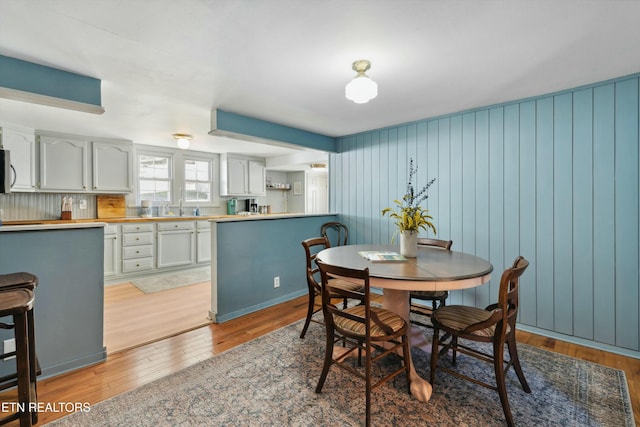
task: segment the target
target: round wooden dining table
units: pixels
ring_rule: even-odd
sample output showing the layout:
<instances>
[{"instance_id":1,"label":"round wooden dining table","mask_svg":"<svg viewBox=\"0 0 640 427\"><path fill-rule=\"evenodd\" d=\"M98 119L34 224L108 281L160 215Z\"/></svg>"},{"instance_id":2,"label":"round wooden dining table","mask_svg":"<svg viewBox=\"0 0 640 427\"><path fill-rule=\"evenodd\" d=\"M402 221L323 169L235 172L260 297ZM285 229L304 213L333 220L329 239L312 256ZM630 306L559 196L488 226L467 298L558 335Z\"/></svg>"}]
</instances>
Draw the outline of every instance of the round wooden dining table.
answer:
<instances>
[{"instance_id":1,"label":"round wooden dining table","mask_svg":"<svg viewBox=\"0 0 640 427\"><path fill-rule=\"evenodd\" d=\"M476 287L489 281L493 267L489 262L479 257L461 252L450 251L439 248L418 246L417 256L400 262L394 261L371 262L359 253L366 251L399 252L399 247L391 245L348 245L328 248L318 253L317 258L323 263L341 267L362 270L369 267L370 286L383 289L383 306L409 320L410 291L448 291ZM410 375L410 389L413 396L424 403L430 399L432 392L431 384L419 376L411 360ZM423 348L428 345L425 336L419 328L412 326L410 336L411 345Z\"/></svg>"}]
</instances>

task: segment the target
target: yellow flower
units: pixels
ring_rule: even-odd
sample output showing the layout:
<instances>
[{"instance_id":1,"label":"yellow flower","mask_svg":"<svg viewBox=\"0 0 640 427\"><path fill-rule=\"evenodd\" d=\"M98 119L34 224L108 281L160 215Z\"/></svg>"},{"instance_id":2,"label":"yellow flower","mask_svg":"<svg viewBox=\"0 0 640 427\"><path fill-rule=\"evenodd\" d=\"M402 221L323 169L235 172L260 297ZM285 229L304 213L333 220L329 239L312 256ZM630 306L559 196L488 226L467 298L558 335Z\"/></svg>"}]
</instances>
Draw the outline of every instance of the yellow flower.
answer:
<instances>
[{"instance_id":1,"label":"yellow flower","mask_svg":"<svg viewBox=\"0 0 640 427\"><path fill-rule=\"evenodd\" d=\"M428 210L421 207L420 203L428 198L427 190L435 181L435 177L431 180L416 194L413 187L412 180L417 170L413 165L413 159L410 159L409 172L409 178L407 186L407 193L403 196L402 201L398 200L394 200L398 210L389 207L382 210L382 216L389 214L389 217L395 220L395 224L400 232L407 231L417 231L421 229L426 231L430 229L436 234L436 228L432 222L433 218L428 214Z\"/></svg>"}]
</instances>

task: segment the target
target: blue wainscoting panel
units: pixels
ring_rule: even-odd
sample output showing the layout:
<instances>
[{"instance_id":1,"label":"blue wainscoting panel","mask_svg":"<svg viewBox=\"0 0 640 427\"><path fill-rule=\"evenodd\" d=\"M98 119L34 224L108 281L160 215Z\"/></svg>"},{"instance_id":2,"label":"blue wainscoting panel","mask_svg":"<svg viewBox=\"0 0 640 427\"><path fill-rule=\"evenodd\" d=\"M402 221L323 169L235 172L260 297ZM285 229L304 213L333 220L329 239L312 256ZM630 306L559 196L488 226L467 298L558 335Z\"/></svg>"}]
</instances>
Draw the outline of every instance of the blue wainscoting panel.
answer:
<instances>
[{"instance_id":1,"label":"blue wainscoting panel","mask_svg":"<svg viewBox=\"0 0 640 427\"><path fill-rule=\"evenodd\" d=\"M615 248L616 260L615 267L616 287L615 302L616 324L616 345L635 350L639 345L639 312L638 308L639 294L639 281L638 245L639 241L638 182L638 78L616 82L615 103L616 116L615 121Z\"/></svg>"},{"instance_id":2,"label":"blue wainscoting panel","mask_svg":"<svg viewBox=\"0 0 640 427\"><path fill-rule=\"evenodd\" d=\"M594 261L593 230L594 225L592 212L593 198L593 89L589 88L573 93L573 135L572 188L573 194L571 198L573 205L571 209L572 241L571 240L573 287L580 290L573 293L573 315L574 335L581 338L593 339L594 309L594 288L593 265Z\"/></svg>"},{"instance_id":3,"label":"blue wainscoting panel","mask_svg":"<svg viewBox=\"0 0 640 427\"><path fill-rule=\"evenodd\" d=\"M489 158L489 187L487 192L489 203L489 222L487 231L489 242L489 254L487 259L491 259L494 269L494 279L490 281L489 286L490 301L498 301L499 280L495 280L498 273L504 270L504 235L505 213L505 178L504 173L506 169L505 161L504 134L504 107L490 109ZM535 295L533 287L529 286L526 290L531 295ZM535 322L535 312L532 312L532 322ZM522 317L522 311L518 314ZM526 291L523 287L521 292Z\"/></svg>"},{"instance_id":4,"label":"blue wainscoting panel","mask_svg":"<svg viewBox=\"0 0 640 427\"><path fill-rule=\"evenodd\" d=\"M572 204L573 190L572 186L573 164L572 151L573 147L572 120L572 93L565 93L553 97L554 103L554 126L553 197L553 226L554 286L554 330L569 335L573 334L573 266L570 261L572 256Z\"/></svg>"},{"instance_id":5,"label":"blue wainscoting panel","mask_svg":"<svg viewBox=\"0 0 640 427\"><path fill-rule=\"evenodd\" d=\"M594 88L593 129L593 210L594 236L593 246L594 254L593 266L594 278L594 340L608 344L615 345L616 330L615 319L615 210L615 194L614 190L615 180L615 164L614 160L615 134L614 83Z\"/></svg>"},{"instance_id":6,"label":"blue wainscoting panel","mask_svg":"<svg viewBox=\"0 0 640 427\"><path fill-rule=\"evenodd\" d=\"M512 236L514 245L519 243L519 250L511 252L502 270L512 265L518 255L522 255L532 264L530 268L531 272L524 278L521 287L522 297L531 303L522 307L520 318L522 322L534 322L546 316L548 321L552 323L551 307L541 301L545 290L535 288L529 280L531 273L538 274L537 269L532 268L539 255L538 251L548 251L548 247L536 244L538 234L542 229L538 223L537 214L539 206L545 206L546 202L540 200L540 195L536 191L540 177L536 170L539 140L546 140L549 144L551 134L548 121L550 101L535 103L530 102L524 103L520 106L519 129L519 159L517 164L519 168L517 178L519 185L517 195L519 199L519 236ZM516 179L508 176L504 179Z\"/></svg>"},{"instance_id":7,"label":"blue wainscoting panel","mask_svg":"<svg viewBox=\"0 0 640 427\"><path fill-rule=\"evenodd\" d=\"M462 197L460 210L461 214L462 235L461 246L463 252L476 253L476 240L475 236L476 230L476 207L475 202L476 197L475 178L476 166L475 162L476 156L475 147L476 149L475 132L476 126L474 113L468 113L462 116L462 144L461 148L462 168ZM471 288L462 291L462 304L475 304L475 289Z\"/></svg>"},{"instance_id":8,"label":"blue wainscoting panel","mask_svg":"<svg viewBox=\"0 0 640 427\"><path fill-rule=\"evenodd\" d=\"M476 168L474 193L476 210L475 221L475 253L485 259L490 259L490 251L489 216L490 212L489 199L489 114L488 110L479 112L476 116L476 130L475 128L476 153L475 164ZM475 301L471 303L481 306L486 306L496 301L490 294L490 290L489 286L485 286L474 289L475 295Z\"/></svg>"},{"instance_id":9,"label":"blue wainscoting panel","mask_svg":"<svg viewBox=\"0 0 640 427\"><path fill-rule=\"evenodd\" d=\"M377 223L379 212L405 193L409 158L414 158L418 165L417 189L434 176L437 180L424 207L429 209L438 228L438 237L455 241L452 249L473 253L489 259L495 267L490 284L476 289L451 292L449 304L464 303L482 307L496 299L500 274L520 254L532 263L521 279L519 322L523 328L579 342L640 356L640 285L639 281L640 245L640 183L639 116L640 92L638 76L634 75L565 91L338 138L338 153L331 155L331 209L357 228L354 243L386 243L396 230L386 218Z\"/></svg>"}]
</instances>

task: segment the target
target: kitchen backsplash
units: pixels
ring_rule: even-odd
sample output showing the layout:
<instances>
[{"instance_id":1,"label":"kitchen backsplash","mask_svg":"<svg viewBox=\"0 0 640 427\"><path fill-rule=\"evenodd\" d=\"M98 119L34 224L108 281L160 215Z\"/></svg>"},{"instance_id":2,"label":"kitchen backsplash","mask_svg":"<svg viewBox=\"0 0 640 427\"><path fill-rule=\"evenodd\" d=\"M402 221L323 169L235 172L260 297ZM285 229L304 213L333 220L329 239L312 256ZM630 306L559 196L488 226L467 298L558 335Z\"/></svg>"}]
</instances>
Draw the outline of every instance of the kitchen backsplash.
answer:
<instances>
[{"instance_id":1,"label":"kitchen backsplash","mask_svg":"<svg viewBox=\"0 0 640 427\"><path fill-rule=\"evenodd\" d=\"M5 221L14 220L60 219L62 200L64 196L73 197L72 210L72 219L96 218L96 195L47 193L21 193L15 192L13 193L0 195L0 208L2 211L0 218ZM86 201L86 209L79 209L81 199Z\"/></svg>"}]
</instances>

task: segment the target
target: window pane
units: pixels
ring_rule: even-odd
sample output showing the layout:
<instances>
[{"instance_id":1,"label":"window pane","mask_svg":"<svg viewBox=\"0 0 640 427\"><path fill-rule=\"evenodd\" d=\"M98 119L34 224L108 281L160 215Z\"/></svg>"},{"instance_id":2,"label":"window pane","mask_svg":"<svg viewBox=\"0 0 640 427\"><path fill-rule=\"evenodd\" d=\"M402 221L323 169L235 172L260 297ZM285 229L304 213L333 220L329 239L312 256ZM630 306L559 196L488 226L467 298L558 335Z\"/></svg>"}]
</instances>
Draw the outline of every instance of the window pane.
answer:
<instances>
[{"instance_id":1,"label":"window pane","mask_svg":"<svg viewBox=\"0 0 640 427\"><path fill-rule=\"evenodd\" d=\"M197 180L200 181L209 181L209 174L208 170L198 170L197 175Z\"/></svg>"},{"instance_id":2,"label":"window pane","mask_svg":"<svg viewBox=\"0 0 640 427\"><path fill-rule=\"evenodd\" d=\"M171 158L167 156L158 156L141 154L138 158L139 182L139 196L141 200L147 199L166 202L171 201L171 195L170 191L171 185L170 164Z\"/></svg>"},{"instance_id":3,"label":"window pane","mask_svg":"<svg viewBox=\"0 0 640 427\"><path fill-rule=\"evenodd\" d=\"M184 168L185 172L185 189L186 201L191 202L196 202L211 201L211 161L188 159L190 160L185 160Z\"/></svg>"}]
</instances>

